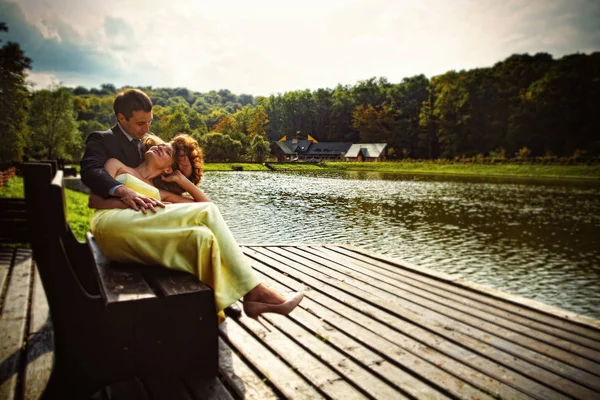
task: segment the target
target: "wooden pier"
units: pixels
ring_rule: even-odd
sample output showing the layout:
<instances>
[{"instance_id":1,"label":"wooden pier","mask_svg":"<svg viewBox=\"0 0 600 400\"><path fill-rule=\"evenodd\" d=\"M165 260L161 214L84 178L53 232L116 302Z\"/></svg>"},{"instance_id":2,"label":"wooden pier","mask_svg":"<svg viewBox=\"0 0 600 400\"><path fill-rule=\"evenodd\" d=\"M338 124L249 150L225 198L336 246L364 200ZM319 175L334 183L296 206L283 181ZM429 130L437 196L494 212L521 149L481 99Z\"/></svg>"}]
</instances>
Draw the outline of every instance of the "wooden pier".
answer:
<instances>
[{"instance_id":1,"label":"wooden pier","mask_svg":"<svg viewBox=\"0 0 600 400\"><path fill-rule=\"evenodd\" d=\"M290 316L267 314L263 320L271 332L252 319L228 320L219 326L220 376L209 382L199 382L192 375L163 382L139 382L150 399L244 398L251 399L314 399L321 398L436 399L449 398L472 399L600 399L600 322L559 309L459 280L347 246L301 245L243 245L243 250L261 279L281 292L305 291L306 297ZM29 250L0 248L0 324L0 399L38 399L52 370L52 330L45 297Z\"/></svg>"}]
</instances>

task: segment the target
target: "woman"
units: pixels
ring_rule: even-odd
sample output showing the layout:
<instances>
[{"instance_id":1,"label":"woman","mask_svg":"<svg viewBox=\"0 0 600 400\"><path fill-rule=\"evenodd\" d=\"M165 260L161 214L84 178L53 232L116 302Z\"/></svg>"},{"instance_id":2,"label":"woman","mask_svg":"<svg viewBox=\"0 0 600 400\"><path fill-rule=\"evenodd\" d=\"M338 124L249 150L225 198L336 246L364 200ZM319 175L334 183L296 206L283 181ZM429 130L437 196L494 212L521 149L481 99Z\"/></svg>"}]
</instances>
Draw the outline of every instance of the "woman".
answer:
<instances>
[{"instance_id":1,"label":"woman","mask_svg":"<svg viewBox=\"0 0 600 400\"><path fill-rule=\"evenodd\" d=\"M155 213L142 214L129 208L118 199L105 199L96 195L90 195L90 207L98 209L91 221L91 229L96 241L106 257L111 260L164 266L193 273L202 281L213 288L217 310L222 319L224 309L243 297L243 308L246 315L257 320L259 315L266 312L287 314L297 306L304 295L298 293L287 300L275 291L259 282L217 208L204 193L179 170L176 161L178 155L171 143L161 143L150 147L144 156L144 162L135 168L130 168L116 159L109 159L104 167L113 177L132 189L167 203L166 207L157 209ZM186 154L201 154L197 142L187 135L177 137L173 142ZM156 177L167 183L175 184L183 191L188 193L191 198L155 187L152 182ZM199 178L202 171L195 167L197 174L190 176Z\"/></svg>"}]
</instances>

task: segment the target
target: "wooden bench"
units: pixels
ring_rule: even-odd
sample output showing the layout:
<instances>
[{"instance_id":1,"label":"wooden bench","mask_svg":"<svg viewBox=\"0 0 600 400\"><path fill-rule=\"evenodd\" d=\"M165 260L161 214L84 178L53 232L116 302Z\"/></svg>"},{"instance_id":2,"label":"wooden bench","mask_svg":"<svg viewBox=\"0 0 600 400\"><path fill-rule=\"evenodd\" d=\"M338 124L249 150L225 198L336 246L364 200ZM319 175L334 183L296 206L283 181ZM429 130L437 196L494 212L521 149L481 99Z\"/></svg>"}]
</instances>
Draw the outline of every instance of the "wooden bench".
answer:
<instances>
[{"instance_id":1,"label":"wooden bench","mask_svg":"<svg viewBox=\"0 0 600 400\"><path fill-rule=\"evenodd\" d=\"M27 243L29 240L27 228L26 207L25 200L17 198L0 198L0 244L9 243Z\"/></svg>"},{"instance_id":2,"label":"wooden bench","mask_svg":"<svg viewBox=\"0 0 600 400\"><path fill-rule=\"evenodd\" d=\"M74 237L66 220L62 172L56 168L56 164L37 163L24 163L23 168L25 183L25 199L30 243L48 301L54 332L54 364L52 374L44 394L44 398L85 398L108 386L141 379L158 379L183 373L203 377L214 377L217 372L217 321L213 291L194 276L157 267L111 263L103 256L90 233L85 244Z\"/></svg>"}]
</instances>

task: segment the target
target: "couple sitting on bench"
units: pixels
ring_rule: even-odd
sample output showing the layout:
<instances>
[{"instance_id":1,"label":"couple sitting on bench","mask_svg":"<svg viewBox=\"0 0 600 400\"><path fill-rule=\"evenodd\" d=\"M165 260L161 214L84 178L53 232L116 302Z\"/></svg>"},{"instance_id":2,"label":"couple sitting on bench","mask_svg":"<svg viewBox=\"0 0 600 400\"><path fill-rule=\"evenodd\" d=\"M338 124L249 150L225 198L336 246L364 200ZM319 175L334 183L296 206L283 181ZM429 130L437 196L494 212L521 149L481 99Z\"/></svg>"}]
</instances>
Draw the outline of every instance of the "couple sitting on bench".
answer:
<instances>
[{"instance_id":1,"label":"couple sitting on bench","mask_svg":"<svg viewBox=\"0 0 600 400\"><path fill-rule=\"evenodd\" d=\"M157 265L192 273L214 290L216 307L220 318L224 319L223 311L242 297L245 315L257 320L261 313L289 314L299 303L304 295L297 294L287 299L258 280L217 208L197 186L202 174L202 154L197 142L188 135L178 135L172 142L164 143L159 138L147 135L152 118L152 104L148 96L139 90L131 89L119 94L113 103L118 125L107 131L90 133L86 143L86 151L81 163L82 180L92 191L89 206L98 210L91 220L91 230L99 247L107 258L115 261ZM181 196L186 191L191 197Z\"/></svg>"}]
</instances>

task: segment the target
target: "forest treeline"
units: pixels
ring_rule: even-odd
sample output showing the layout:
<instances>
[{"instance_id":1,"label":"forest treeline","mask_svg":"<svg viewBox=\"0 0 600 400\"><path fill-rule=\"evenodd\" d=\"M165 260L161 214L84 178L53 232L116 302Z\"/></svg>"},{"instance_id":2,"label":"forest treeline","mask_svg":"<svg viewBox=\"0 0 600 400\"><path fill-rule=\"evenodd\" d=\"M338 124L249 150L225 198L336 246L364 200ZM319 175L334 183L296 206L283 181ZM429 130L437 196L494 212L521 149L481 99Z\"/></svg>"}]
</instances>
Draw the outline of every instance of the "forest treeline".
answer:
<instances>
[{"instance_id":1,"label":"forest treeline","mask_svg":"<svg viewBox=\"0 0 600 400\"><path fill-rule=\"evenodd\" d=\"M298 134L302 137L309 135L320 141L388 142L388 157L424 159L474 157L508 158L528 156L587 158L600 156L600 52L589 54L573 54L557 59L546 53L513 55L491 67L449 72L431 78L421 75L406 78L398 83L389 82L386 78L370 78L351 85L338 85L334 88L292 91L267 97L233 93L226 89L202 93L183 88L163 88L141 87L151 98L154 105L152 131L166 140L180 132L190 133L202 143L208 161L264 160L269 151L269 142ZM1 97L0 102L0 160L19 160L23 156L48 159L61 157L77 161L81 156L86 136L90 131L107 129L115 123L112 105L115 94L122 89L106 83L97 88L69 88L57 86L49 89L33 90L26 84L26 72L35 61L28 58L16 43L8 42L0 48ZM0 23L0 30L7 30L6 25Z\"/></svg>"}]
</instances>

